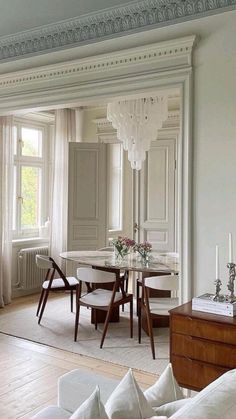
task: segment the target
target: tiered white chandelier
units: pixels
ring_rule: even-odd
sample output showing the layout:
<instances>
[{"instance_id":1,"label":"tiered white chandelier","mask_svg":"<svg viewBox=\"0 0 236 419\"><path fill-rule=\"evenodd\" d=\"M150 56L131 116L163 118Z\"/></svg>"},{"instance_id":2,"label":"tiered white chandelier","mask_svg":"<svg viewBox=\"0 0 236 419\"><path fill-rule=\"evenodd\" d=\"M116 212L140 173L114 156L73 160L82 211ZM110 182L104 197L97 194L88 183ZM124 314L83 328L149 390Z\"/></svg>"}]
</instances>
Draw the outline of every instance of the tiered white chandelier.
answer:
<instances>
[{"instance_id":1,"label":"tiered white chandelier","mask_svg":"<svg viewBox=\"0 0 236 419\"><path fill-rule=\"evenodd\" d=\"M128 151L128 158L131 163L132 169L140 170L146 157L146 151L150 150L151 141L156 140L157 138L157 130L161 128L163 123L168 118L168 103L167 96L160 96L121 101L108 104L107 113L107 118L112 124L117 131L117 138L123 142L124 149Z\"/></svg>"}]
</instances>

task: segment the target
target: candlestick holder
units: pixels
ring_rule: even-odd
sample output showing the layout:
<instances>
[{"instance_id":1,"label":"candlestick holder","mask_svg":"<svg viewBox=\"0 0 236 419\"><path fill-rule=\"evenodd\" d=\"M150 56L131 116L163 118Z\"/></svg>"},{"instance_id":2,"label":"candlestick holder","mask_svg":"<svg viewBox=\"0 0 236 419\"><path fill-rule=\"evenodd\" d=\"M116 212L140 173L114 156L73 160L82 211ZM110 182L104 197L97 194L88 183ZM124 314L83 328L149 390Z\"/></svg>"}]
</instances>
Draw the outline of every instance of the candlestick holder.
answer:
<instances>
[{"instance_id":1,"label":"candlestick holder","mask_svg":"<svg viewBox=\"0 0 236 419\"><path fill-rule=\"evenodd\" d=\"M215 294L212 299L213 301L217 301L219 302L224 300L224 296L220 294L222 283L220 279L216 279L214 282L214 283L216 287Z\"/></svg>"},{"instance_id":2,"label":"candlestick holder","mask_svg":"<svg viewBox=\"0 0 236 419\"><path fill-rule=\"evenodd\" d=\"M228 290L230 291L230 295L228 297L229 302L233 303L234 302L236 301L236 297L234 294L234 283L236 276L236 264L231 262L227 264L227 268L229 269L229 280L227 286Z\"/></svg>"}]
</instances>

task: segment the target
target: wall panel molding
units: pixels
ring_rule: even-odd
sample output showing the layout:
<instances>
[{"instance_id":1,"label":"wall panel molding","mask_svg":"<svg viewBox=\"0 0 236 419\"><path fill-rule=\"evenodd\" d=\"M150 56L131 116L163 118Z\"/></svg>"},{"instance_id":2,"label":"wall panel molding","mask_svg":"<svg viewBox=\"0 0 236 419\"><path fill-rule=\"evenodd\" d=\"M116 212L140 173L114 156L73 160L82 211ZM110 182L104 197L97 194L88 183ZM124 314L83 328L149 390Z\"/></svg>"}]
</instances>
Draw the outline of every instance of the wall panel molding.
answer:
<instances>
[{"instance_id":1,"label":"wall panel molding","mask_svg":"<svg viewBox=\"0 0 236 419\"><path fill-rule=\"evenodd\" d=\"M52 107L58 103L65 103L70 97L70 102L77 101L88 98L89 99L97 95L100 90L106 88L110 95L114 97L117 93L122 95L122 85L126 84L131 74L135 91L140 84L140 78L145 78L150 74L154 77L166 77L168 71L185 70L192 67L192 51L196 41L196 35L184 37L140 47L132 48L107 54L103 54L87 58L39 67L29 70L24 70L0 75L0 111L16 110L23 107L28 108L38 107L47 105ZM128 90L124 87L124 93Z\"/></svg>"}]
</instances>

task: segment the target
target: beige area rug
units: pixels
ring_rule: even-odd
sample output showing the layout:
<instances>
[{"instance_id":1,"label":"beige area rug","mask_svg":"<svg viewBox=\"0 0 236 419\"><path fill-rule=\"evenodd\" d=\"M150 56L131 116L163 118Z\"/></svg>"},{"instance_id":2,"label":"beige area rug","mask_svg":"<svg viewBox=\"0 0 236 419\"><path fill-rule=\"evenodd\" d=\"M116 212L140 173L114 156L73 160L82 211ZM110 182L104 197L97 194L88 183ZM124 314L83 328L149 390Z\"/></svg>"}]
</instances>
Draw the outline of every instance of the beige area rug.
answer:
<instances>
[{"instance_id":1,"label":"beige area rug","mask_svg":"<svg viewBox=\"0 0 236 419\"><path fill-rule=\"evenodd\" d=\"M143 330L142 337L142 344L138 343L137 332L138 334L137 318L134 312L134 339L129 339L129 321L128 312L121 313L119 323L110 323L108 329L107 335L102 349L99 348L103 325L101 323L96 331L90 320L91 313L89 309L82 307L77 342L73 342L75 314L70 312L69 296L63 296L49 298L40 326L38 325L36 316L35 316L37 304L31 302L21 307L20 304L14 311L12 308L1 310L0 319L0 332L57 348L125 366L157 374L160 374L165 368L169 361L169 329L165 328L160 328L155 330L155 337L156 359L152 360L150 345L148 337Z\"/></svg>"}]
</instances>

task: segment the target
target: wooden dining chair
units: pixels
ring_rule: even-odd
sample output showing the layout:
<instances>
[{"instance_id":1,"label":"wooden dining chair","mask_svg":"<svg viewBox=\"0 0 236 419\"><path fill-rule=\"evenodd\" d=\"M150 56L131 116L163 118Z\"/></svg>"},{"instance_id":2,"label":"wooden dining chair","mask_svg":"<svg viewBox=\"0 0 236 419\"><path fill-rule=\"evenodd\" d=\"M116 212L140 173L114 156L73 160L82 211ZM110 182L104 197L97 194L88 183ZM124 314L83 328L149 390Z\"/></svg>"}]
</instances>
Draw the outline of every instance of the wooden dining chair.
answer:
<instances>
[{"instance_id":1,"label":"wooden dining chair","mask_svg":"<svg viewBox=\"0 0 236 419\"><path fill-rule=\"evenodd\" d=\"M155 352L153 332L153 327L152 322L156 317L165 316L169 316L169 310L178 306L179 302L177 296L166 297L162 298L150 297L150 290L158 290L169 291L176 294L179 288L179 279L178 275L163 275L157 276L147 277L142 279L142 294L140 302L140 306L138 318L138 329L139 343L141 343L141 332L142 312L143 309L146 315L151 348L153 359L155 359Z\"/></svg>"},{"instance_id":2,"label":"wooden dining chair","mask_svg":"<svg viewBox=\"0 0 236 419\"><path fill-rule=\"evenodd\" d=\"M36 264L38 268L46 270L46 274L45 279L42 285L42 289L38 305L36 316L39 316L38 324L40 324L45 308L50 291L70 291L70 295L71 313L73 310L73 292L78 290L79 281L74 277L66 277L60 268L56 263L53 258L43 255L36 255ZM54 277L56 273L59 275L59 279Z\"/></svg>"},{"instance_id":3,"label":"wooden dining chair","mask_svg":"<svg viewBox=\"0 0 236 419\"><path fill-rule=\"evenodd\" d=\"M102 348L107 331L109 322L113 309L123 304L130 303L130 337L133 338L133 295L125 293L123 281L116 273L87 267L82 267L77 269L77 277L79 281L78 297L77 304L75 324L75 331L74 340L77 340L80 311L81 306L89 307L95 310L95 328L97 328L96 310L103 310L107 312L102 335L100 346ZM97 284L105 284L108 283L113 283L113 289L111 290L96 288ZM82 286L84 282L87 287L87 292L82 295Z\"/></svg>"},{"instance_id":4,"label":"wooden dining chair","mask_svg":"<svg viewBox=\"0 0 236 419\"><path fill-rule=\"evenodd\" d=\"M128 293L129 277L129 271L125 270L121 270L120 273L120 278L124 280L124 284L125 292ZM113 251L113 247L111 246L106 246L108 247L104 247L97 250L102 251L107 251L111 252ZM124 311L124 305L122 305L122 311Z\"/></svg>"}]
</instances>

